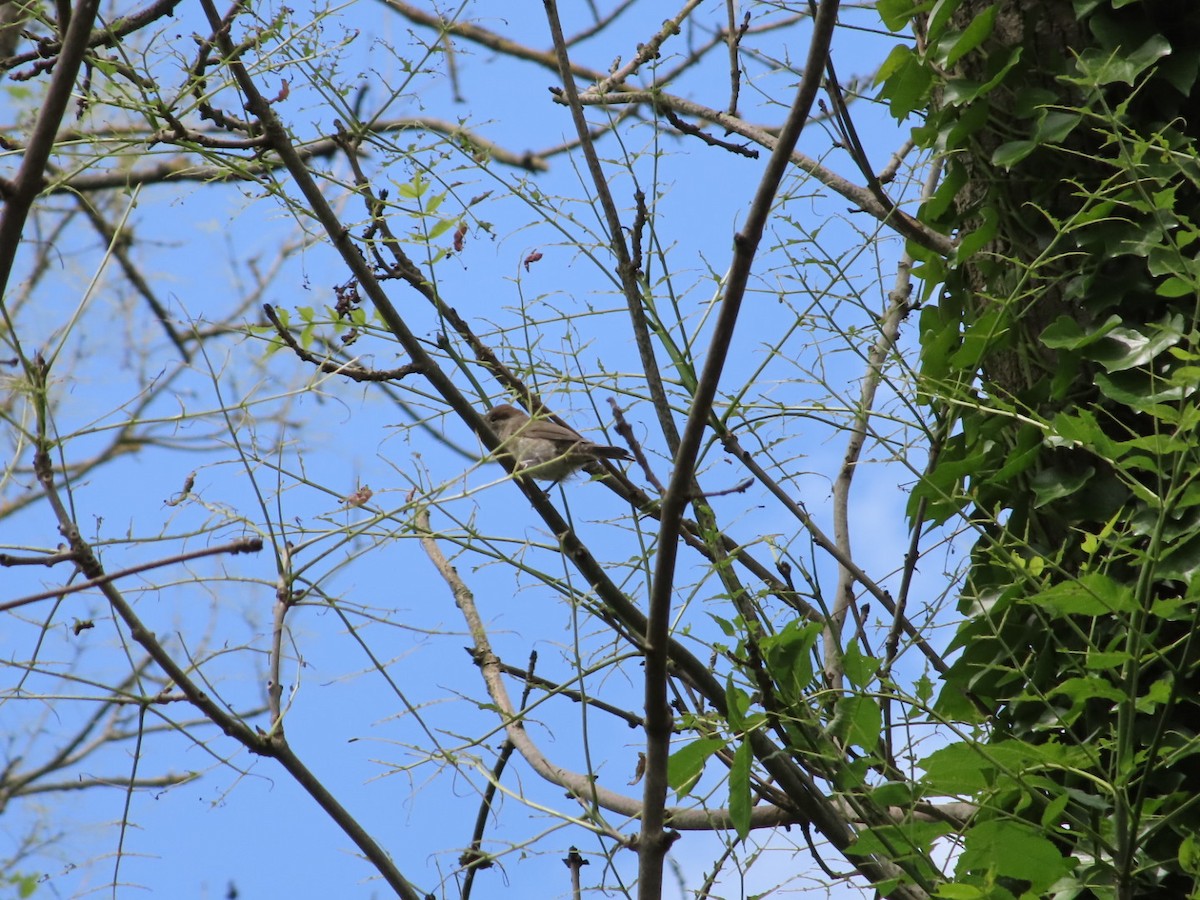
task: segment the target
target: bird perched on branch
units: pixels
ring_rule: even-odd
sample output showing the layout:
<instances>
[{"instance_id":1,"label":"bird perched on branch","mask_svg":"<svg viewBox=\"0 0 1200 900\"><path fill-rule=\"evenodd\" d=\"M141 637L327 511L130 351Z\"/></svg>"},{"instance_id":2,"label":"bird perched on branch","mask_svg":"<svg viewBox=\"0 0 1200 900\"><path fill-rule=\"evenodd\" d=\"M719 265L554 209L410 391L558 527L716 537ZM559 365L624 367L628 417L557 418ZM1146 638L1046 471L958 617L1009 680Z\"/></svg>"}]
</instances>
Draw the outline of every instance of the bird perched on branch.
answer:
<instances>
[{"instance_id":1,"label":"bird perched on branch","mask_svg":"<svg viewBox=\"0 0 1200 900\"><path fill-rule=\"evenodd\" d=\"M508 404L502 404L491 409L485 416L486 421L502 442L498 452L512 457L517 472L542 480L557 482L566 478L581 468L600 459L631 460L631 456L622 448L597 444L586 439L572 429L545 419L532 419L524 412Z\"/></svg>"}]
</instances>

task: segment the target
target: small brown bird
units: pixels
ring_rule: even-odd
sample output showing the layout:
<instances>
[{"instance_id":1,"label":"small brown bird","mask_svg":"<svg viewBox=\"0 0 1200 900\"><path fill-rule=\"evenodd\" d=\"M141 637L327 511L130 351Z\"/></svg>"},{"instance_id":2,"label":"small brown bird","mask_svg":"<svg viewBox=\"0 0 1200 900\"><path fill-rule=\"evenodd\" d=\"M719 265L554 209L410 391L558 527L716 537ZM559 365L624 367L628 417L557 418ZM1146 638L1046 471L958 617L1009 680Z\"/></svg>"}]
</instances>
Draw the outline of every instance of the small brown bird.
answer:
<instances>
[{"instance_id":1,"label":"small brown bird","mask_svg":"<svg viewBox=\"0 0 1200 900\"><path fill-rule=\"evenodd\" d=\"M631 456L621 448L593 443L569 428L544 419L532 419L524 412L508 404L494 406L484 418L502 442L499 452L512 456L516 470L535 478L555 482L563 480L579 469L600 459L631 460Z\"/></svg>"}]
</instances>

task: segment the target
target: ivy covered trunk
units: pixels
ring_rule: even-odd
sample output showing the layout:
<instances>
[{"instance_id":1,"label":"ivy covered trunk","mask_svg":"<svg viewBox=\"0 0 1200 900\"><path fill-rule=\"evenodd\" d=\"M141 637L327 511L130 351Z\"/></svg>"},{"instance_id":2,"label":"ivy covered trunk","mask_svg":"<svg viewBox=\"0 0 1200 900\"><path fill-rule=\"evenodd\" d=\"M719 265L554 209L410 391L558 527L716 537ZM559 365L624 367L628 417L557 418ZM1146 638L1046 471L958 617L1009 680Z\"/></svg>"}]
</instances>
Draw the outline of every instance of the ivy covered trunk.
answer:
<instances>
[{"instance_id":1,"label":"ivy covered trunk","mask_svg":"<svg viewBox=\"0 0 1200 900\"><path fill-rule=\"evenodd\" d=\"M942 714L987 730L976 788L977 828L1029 829L1052 841L1061 875L1049 886L963 853L957 874L989 896L1196 897L1200 864L1200 455L1200 312L1200 159L1200 4L1175 0L1051 0L1045 3L879 0L890 27L913 26L917 45L893 53L880 77L896 116L924 113L917 140L944 160L944 179L920 217L959 239L957 256L946 261L912 247L936 296L923 298L921 391L942 424L933 472L916 493L911 511L917 528L963 516L975 534L961 607L966 619L954 642L959 654L938 698Z\"/></svg>"}]
</instances>

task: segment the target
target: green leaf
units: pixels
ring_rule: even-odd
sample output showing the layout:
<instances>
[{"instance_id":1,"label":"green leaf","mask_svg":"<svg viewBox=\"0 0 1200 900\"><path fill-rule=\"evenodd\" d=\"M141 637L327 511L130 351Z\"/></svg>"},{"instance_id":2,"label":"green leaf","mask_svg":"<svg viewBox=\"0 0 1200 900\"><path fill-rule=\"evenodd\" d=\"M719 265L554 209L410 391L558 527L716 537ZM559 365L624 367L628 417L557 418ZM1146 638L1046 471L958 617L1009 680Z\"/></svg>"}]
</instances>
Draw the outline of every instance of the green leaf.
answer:
<instances>
[{"instance_id":1,"label":"green leaf","mask_svg":"<svg viewBox=\"0 0 1200 900\"><path fill-rule=\"evenodd\" d=\"M750 705L750 699L746 692L735 685L731 674L727 679L725 693L727 713L727 719L731 728L737 731L743 731L745 727L745 717Z\"/></svg>"},{"instance_id":2,"label":"green leaf","mask_svg":"<svg viewBox=\"0 0 1200 900\"><path fill-rule=\"evenodd\" d=\"M1178 415L1176 404L1194 393L1194 386L1186 384L1176 384L1144 369L1116 372L1110 375L1103 372L1097 372L1094 378L1096 385L1106 397L1133 408L1169 421Z\"/></svg>"},{"instance_id":3,"label":"green leaf","mask_svg":"<svg viewBox=\"0 0 1200 900\"><path fill-rule=\"evenodd\" d=\"M675 790L680 800L688 794L702 775L705 764L709 757L726 746L726 741L716 737L709 737L699 739L686 745L670 755L667 768L667 780L670 787Z\"/></svg>"},{"instance_id":4,"label":"green leaf","mask_svg":"<svg viewBox=\"0 0 1200 900\"><path fill-rule=\"evenodd\" d=\"M1183 338L1184 322L1181 314L1167 317L1156 325L1145 326L1147 333L1133 328L1121 327L1110 329L1105 336L1105 342L1090 354L1092 358L1101 363L1109 374L1144 365L1154 359L1166 349L1178 343Z\"/></svg>"},{"instance_id":5,"label":"green leaf","mask_svg":"<svg viewBox=\"0 0 1200 900\"><path fill-rule=\"evenodd\" d=\"M945 900L979 900L985 896L982 889L973 885L965 884L940 884L933 896Z\"/></svg>"},{"instance_id":6,"label":"green leaf","mask_svg":"<svg viewBox=\"0 0 1200 900\"><path fill-rule=\"evenodd\" d=\"M1084 77L1078 81L1098 86L1119 82L1133 86L1138 76L1157 61L1171 53L1171 46L1167 38L1160 34L1154 34L1135 50L1130 52L1121 47L1112 52L1091 47L1081 53L1078 60L1078 67Z\"/></svg>"},{"instance_id":7,"label":"green leaf","mask_svg":"<svg viewBox=\"0 0 1200 900\"><path fill-rule=\"evenodd\" d=\"M993 153L991 161L993 165L1003 168L1009 169L1024 159L1038 147L1038 142L1031 140L1024 139L1001 144Z\"/></svg>"},{"instance_id":8,"label":"green leaf","mask_svg":"<svg viewBox=\"0 0 1200 900\"><path fill-rule=\"evenodd\" d=\"M960 433L951 437L946 443L937 465L920 480L910 494L908 507L910 516L922 499L927 501L926 514L929 521L940 524L963 508L970 501L964 486L966 479L973 475L978 475L983 468L986 454L981 448L966 456L966 445Z\"/></svg>"},{"instance_id":9,"label":"green leaf","mask_svg":"<svg viewBox=\"0 0 1200 900\"><path fill-rule=\"evenodd\" d=\"M871 795L872 800L881 807L898 806L909 807L914 799L912 785L907 782L898 782L894 781L882 784L872 790Z\"/></svg>"},{"instance_id":10,"label":"green leaf","mask_svg":"<svg viewBox=\"0 0 1200 900\"><path fill-rule=\"evenodd\" d=\"M941 41L944 33L951 20L954 13L961 4L962 0L935 0L925 23L926 40L931 45L936 45Z\"/></svg>"},{"instance_id":11,"label":"green leaf","mask_svg":"<svg viewBox=\"0 0 1200 900\"><path fill-rule=\"evenodd\" d=\"M930 198L922 205L919 215L921 221L937 221L951 209L954 200L963 186L967 183L967 173L965 167L958 165L948 165L946 173Z\"/></svg>"},{"instance_id":12,"label":"green leaf","mask_svg":"<svg viewBox=\"0 0 1200 900\"><path fill-rule=\"evenodd\" d=\"M1184 280L1175 275L1168 278L1157 287L1155 292L1160 296L1171 298L1176 298L1184 296L1192 295L1196 293L1196 286L1192 283Z\"/></svg>"},{"instance_id":13,"label":"green leaf","mask_svg":"<svg viewBox=\"0 0 1200 900\"><path fill-rule=\"evenodd\" d=\"M933 681L927 675L923 674L917 680L915 686L915 693L918 700L923 705L927 705L933 694Z\"/></svg>"},{"instance_id":14,"label":"green leaf","mask_svg":"<svg viewBox=\"0 0 1200 900\"><path fill-rule=\"evenodd\" d=\"M947 82L944 89L944 96L947 104L962 106L973 102L989 93L1003 81L1008 72L1021 58L1023 48L1019 46L1013 49L1005 63L992 78L982 83L966 79L953 79Z\"/></svg>"},{"instance_id":15,"label":"green leaf","mask_svg":"<svg viewBox=\"0 0 1200 900\"><path fill-rule=\"evenodd\" d=\"M1069 793L1065 792L1059 794L1046 805L1041 817L1042 828L1053 830L1059 827L1062 819L1062 815L1070 799Z\"/></svg>"},{"instance_id":16,"label":"green leaf","mask_svg":"<svg viewBox=\"0 0 1200 900\"><path fill-rule=\"evenodd\" d=\"M729 800L728 805L731 821L739 838L744 841L749 833L752 807L750 785L750 770L752 759L751 747L748 740L743 740L735 752L729 776Z\"/></svg>"},{"instance_id":17,"label":"green leaf","mask_svg":"<svg viewBox=\"0 0 1200 900\"><path fill-rule=\"evenodd\" d=\"M1200 57L1193 53L1180 54L1176 53L1163 60L1157 71L1157 75L1170 83L1183 96L1187 97L1191 96L1200 71Z\"/></svg>"},{"instance_id":18,"label":"green leaf","mask_svg":"<svg viewBox=\"0 0 1200 900\"><path fill-rule=\"evenodd\" d=\"M1114 314L1098 326L1091 326L1085 331L1076 319L1062 315L1043 331L1040 337L1041 342L1048 348L1074 350L1088 346L1096 342L1121 325L1123 321L1120 317Z\"/></svg>"},{"instance_id":19,"label":"green leaf","mask_svg":"<svg viewBox=\"0 0 1200 900\"><path fill-rule=\"evenodd\" d=\"M996 16L999 9L999 4L994 4L986 7L961 33L946 52L946 66L953 66L965 55L980 45L992 32Z\"/></svg>"},{"instance_id":20,"label":"green leaf","mask_svg":"<svg viewBox=\"0 0 1200 900\"><path fill-rule=\"evenodd\" d=\"M1126 695L1123 691L1101 678L1091 676L1085 677L1069 678L1053 686L1050 690L1048 696L1065 696L1071 699L1073 709L1077 709L1086 702L1093 699L1105 699L1117 703L1124 699Z\"/></svg>"},{"instance_id":21,"label":"green leaf","mask_svg":"<svg viewBox=\"0 0 1200 900\"><path fill-rule=\"evenodd\" d=\"M740 632L733 623L712 613L708 613L709 617L718 625L726 636L731 638L740 634Z\"/></svg>"},{"instance_id":22,"label":"green leaf","mask_svg":"<svg viewBox=\"0 0 1200 900\"><path fill-rule=\"evenodd\" d=\"M993 820L980 823L966 833L963 850L958 866L959 872L984 872L991 876L1020 879L1031 883L1031 893L1036 897L1072 868L1072 861L1064 858L1052 842L1033 829L1012 820Z\"/></svg>"},{"instance_id":23,"label":"green leaf","mask_svg":"<svg viewBox=\"0 0 1200 900\"><path fill-rule=\"evenodd\" d=\"M420 197L429 188L429 182L418 175L412 182L404 184L397 185L398 196L408 199L415 199Z\"/></svg>"},{"instance_id":24,"label":"green leaf","mask_svg":"<svg viewBox=\"0 0 1200 900\"><path fill-rule=\"evenodd\" d=\"M1109 671L1116 669L1128 662L1131 656L1127 651L1100 651L1089 647L1084 664L1085 669Z\"/></svg>"},{"instance_id":25,"label":"green leaf","mask_svg":"<svg viewBox=\"0 0 1200 900\"><path fill-rule=\"evenodd\" d=\"M922 106L933 84L933 74L908 46L900 45L892 49L877 75L877 82L882 84L879 96L888 101L892 115L900 121Z\"/></svg>"},{"instance_id":26,"label":"green leaf","mask_svg":"<svg viewBox=\"0 0 1200 900\"><path fill-rule=\"evenodd\" d=\"M801 624L792 620L778 634L762 638L760 645L771 677L783 692L785 699L793 701L806 691L812 681L814 672L811 652L820 632L820 623Z\"/></svg>"},{"instance_id":27,"label":"green leaf","mask_svg":"<svg viewBox=\"0 0 1200 900\"><path fill-rule=\"evenodd\" d=\"M924 772L921 782L928 787L930 793L952 796L977 794L989 785L983 767L983 759L977 749L963 742L939 749L927 756L920 764Z\"/></svg>"},{"instance_id":28,"label":"green leaf","mask_svg":"<svg viewBox=\"0 0 1200 900\"><path fill-rule=\"evenodd\" d=\"M1174 546L1170 552L1159 562L1155 572L1156 576L1165 579L1174 579L1182 581L1190 585L1195 581L1200 573L1200 535L1196 535Z\"/></svg>"},{"instance_id":29,"label":"green leaf","mask_svg":"<svg viewBox=\"0 0 1200 900\"><path fill-rule=\"evenodd\" d=\"M1187 835L1181 843L1178 857L1181 868L1193 876L1200 875L1200 839L1195 832Z\"/></svg>"},{"instance_id":30,"label":"green leaf","mask_svg":"<svg viewBox=\"0 0 1200 900\"><path fill-rule=\"evenodd\" d=\"M995 237L999 224L999 215L995 207L984 207L981 213L982 222L979 227L963 236L955 249L954 259L956 263L963 263L981 249Z\"/></svg>"},{"instance_id":31,"label":"green leaf","mask_svg":"<svg viewBox=\"0 0 1200 900\"><path fill-rule=\"evenodd\" d=\"M1138 697L1135 705L1138 712L1147 715L1152 714L1159 708L1173 699L1175 688L1174 681L1171 676L1164 676L1153 683L1142 696Z\"/></svg>"},{"instance_id":32,"label":"green leaf","mask_svg":"<svg viewBox=\"0 0 1200 900\"><path fill-rule=\"evenodd\" d=\"M908 45L898 44L892 49L876 71L874 81L875 86L883 84L910 64L915 57L914 51Z\"/></svg>"},{"instance_id":33,"label":"green leaf","mask_svg":"<svg viewBox=\"0 0 1200 900\"><path fill-rule=\"evenodd\" d=\"M952 831L953 827L947 822L906 822L900 825L877 825L862 829L851 846L847 848L846 853L854 856L879 855L892 859L911 858L914 852L921 854L928 852L938 838Z\"/></svg>"},{"instance_id":34,"label":"green leaf","mask_svg":"<svg viewBox=\"0 0 1200 900\"><path fill-rule=\"evenodd\" d=\"M878 745L882 729L882 713L878 705L870 697L859 695L849 699L854 701L850 706L850 726L847 736L848 743L871 752Z\"/></svg>"},{"instance_id":35,"label":"green leaf","mask_svg":"<svg viewBox=\"0 0 1200 900\"><path fill-rule=\"evenodd\" d=\"M1046 110L1039 123L1035 138L1041 143L1058 143L1067 137L1082 120L1082 115L1074 110Z\"/></svg>"},{"instance_id":36,"label":"green leaf","mask_svg":"<svg viewBox=\"0 0 1200 900\"><path fill-rule=\"evenodd\" d=\"M834 717L825 729L825 734L838 742L860 747L866 750L872 750L878 743L882 727L882 714L877 704L865 695L852 695L839 698L836 704Z\"/></svg>"},{"instance_id":37,"label":"green leaf","mask_svg":"<svg viewBox=\"0 0 1200 900\"><path fill-rule=\"evenodd\" d=\"M911 0L878 0L876 7L878 14L886 27L891 31L896 32L904 28L917 14L928 11L932 6L932 2L916 3Z\"/></svg>"},{"instance_id":38,"label":"green leaf","mask_svg":"<svg viewBox=\"0 0 1200 900\"><path fill-rule=\"evenodd\" d=\"M993 151L992 160L994 165L1009 169L1024 159L1038 147L1044 144L1057 144L1067 137L1082 120L1082 115L1074 111L1041 109L1037 126L1032 138L1015 140L1002 144Z\"/></svg>"},{"instance_id":39,"label":"green leaf","mask_svg":"<svg viewBox=\"0 0 1200 900\"><path fill-rule=\"evenodd\" d=\"M852 641L844 650L842 661L843 669L851 684L857 688L865 688L872 682L879 667L879 660L862 653L857 641Z\"/></svg>"},{"instance_id":40,"label":"green leaf","mask_svg":"<svg viewBox=\"0 0 1200 900\"><path fill-rule=\"evenodd\" d=\"M1028 602L1038 607L1065 615L1103 616L1118 612L1133 612L1139 607L1131 588L1101 573L1096 572L1085 575L1076 580L1056 584L1030 598Z\"/></svg>"},{"instance_id":41,"label":"green leaf","mask_svg":"<svg viewBox=\"0 0 1200 900\"><path fill-rule=\"evenodd\" d=\"M1091 466L1084 466L1075 471L1053 467L1037 473L1033 479L1031 485L1034 495L1034 508L1040 508L1053 501L1070 495L1078 491L1090 481L1096 470Z\"/></svg>"}]
</instances>

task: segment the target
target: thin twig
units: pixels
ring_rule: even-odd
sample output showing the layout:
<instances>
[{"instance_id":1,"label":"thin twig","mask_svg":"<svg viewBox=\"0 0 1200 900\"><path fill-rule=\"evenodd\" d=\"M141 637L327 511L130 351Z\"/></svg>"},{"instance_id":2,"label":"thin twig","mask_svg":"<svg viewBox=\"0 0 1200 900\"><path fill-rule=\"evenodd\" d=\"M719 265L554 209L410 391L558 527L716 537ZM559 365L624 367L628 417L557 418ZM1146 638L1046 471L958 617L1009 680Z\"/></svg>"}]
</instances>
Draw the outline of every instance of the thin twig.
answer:
<instances>
[{"instance_id":1,"label":"thin twig","mask_svg":"<svg viewBox=\"0 0 1200 900\"><path fill-rule=\"evenodd\" d=\"M867 371L862 380L860 395L849 430L850 435L840 469L833 486L833 510L834 540L843 558L852 559L849 507L850 491L866 440L877 391L883 379L885 362L895 345L901 325L910 308L908 291L898 289L891 292L887 308L878 321L878 335L867 355ZM841 565L833 604L823 635L825 672L834 691L841 690L843 675L841 655L843 647L841 632L847 612L854 606L854 583L858 580L848 567ZM909 266L902 264L901 271L906 274Z\"/></svg>"},{"instance_id":2,"label":"thin twig","mask_svg":"<svg viewBox=\"0 0 1200 900\"><path fill-rule=\"evenodd\" d=\"M91 30L98 13L100 0L80 0L71 18L46 94L16 176L10 182L0 219L0 297L5 296L26 221L34 201L43 189L46 167L56 141L57 133L71 99L76 79L92 34ZM9 341L15 341L16 331L8 321Z\"/></svg>"},{"instance_id":3,"label":"thin twig","mask_svg":"<svg viewBox=\"0 0 1200 900\"><path fill-rule=\"evenodd\" d=\"M431 529L428 510L421 510L416 517L415 524L422 546L441 578L446 582L465 621L472 640L472 655L482 675L490 697L502 719L507 735L536 774L548 781L565 789L586 807L594 800L601 808L634 819L642 815L642 803L604 787L586 774L573 772L550 762L528 735L521 716L511 701L503 677L507 669L493 651L472 591L455 568L444 556ZM732 818L725 809L668 808L663 811L672 828L705 831L732 827ZM751 828L771 827L798 821L792 811L777 807L759 807L752 810ZM606 834L624 844L631 843L627 836L605 830ZM686 651L678 656L686 664ZM720 687L715 682L707 687Z\"/></svg>"},{"instance_id":4,"label":"thin twig","mask_svg":"<svg viewBox=\"0 0 1200 900\"><path fill-rule=\"evenodd\" d=\"M856 185L827 167L793 148L790 153L791 163L849 200L859 209L891 227L898 233L943 256L953 254L954 243L950 238L933 230L897 207L881 203L869 188ZM742 135L774 152L779 140L776 134L719 110L661 91L630 91L599 96L588 96L580 99L583 103L610 106L620 104L653 104L661 108L668 107L679 113L712 122L730 132Z\"/></svg>"},{"instance_id":5,"label":"thin twig","mask_svg":"<svg viewBox=\"0 0 1200 900\"><path fill-rule=\"evenodd\" d=\"M57 598L102 586L127 577L157 568L174 565L213 555L249 553L256 553L262 550L262 540L258 538L243 538L226 544L179 554L108 573L68 586L63 586L0 604L0 613L47 599ZM78 558L73 552L69 555L78 562Z\"/></svg>"},{"instance_id":6,"label":"thin twig","mask_svg":"<svg viewBox=\"0 0 1200 900\"><path fill-rule=\"evenodd\" d=\"M488 783L480 804L471 841L468 848L460 857L459 862L466 872L459 900L469 900L475 876L478 871L491 867L492 863L490 856L482 851L482 844L488 819L493 812L495 796L506 766L515 749L513 742L506 738L501 747L488 779ZM534 683L534 671L537 660L537 653L535 649L530 654L526 680L519 707L521 712L525 711ZM428 525L428 514L425 510L425 521Z\"/></svg>"},{"instance_id":7,"label":"thin twig","mask_svg":"<svg viewBox=\"0 0 1200 900\"><path fill-rule=\"evenodd\" d=\"M726 5L727 17L726 40L728 46L730 69L730 99L727 111L730 116L738 116L738 107L741 85L741 75L738 52L741 40L748 30L751 19L751 13L747 10L739 27L735 19L736 5L734 0L727 0Z\"/></svg>"},{"instance_id":8,"label":"thin twig","mask_svg":"<svg viewBox=\"0 0 1200 900\"><path fill-rule=\"evenodd\" d=\"M694 466L727 356L754 260L775 196L790 163L790 154L799 137L816 96L820 73L828 54L838 6L837 0L823 0L816 18L803 79L748 212L743 230L735 236L733 259L709 349L691 401L690 410L663 503L650 593L645 671L647 731L647 756L645 802L639 846L639 888L641 900L659 900L662 888L663 861L669 845L661 810L666 790L666 775L670 730L665 689L668 669L667 648L680 526L694 480ZM829 822L829 837L838 846L847 846L852 838L844 824Z\"/></svg>"},{"instance_id":9,"label":"thin twig","mask_svg":"<svg viewBox=\"0 0 1200 900\"><path fill-rule=\"evenodd\" d=\"M77 205L109 245L126 278L149 307L170 341L176 348L185 362L191 361L191 353L183 338L176 330L165 307L134 263L127 249L132 245L133 238L126 220L114 228L88 198L80 194L75 194ZM137 188L131 192L130 209L136 204Z\"/></svg>"},{"instance_id":10,"label":"thin twig","mask_svg":"<svg viewBox=\"0 0 1200 900\"><path fill-rule=\"evenodd\" d=\"M662 375L650 338L650 331L643 303L642 291L628 246L625 241L623 227L596 149L590 137L578 90L572 77L572 69L557 10L556 0L543 0L557 56L564 98L572 117L590 178L607 225L609 245L616 259L616 270L626 301L635 342L650 397L665 441L673 455L679 444L679 438L663 382Z\"/></svg>"},{"instance_id":11,"label":"thin twig","mask_svg":"<svg viewBox=\"0 0 1200 900\"><path fill-rule=\"evenodd\" d=\"M319 356L303 348L278 317L278 313L271 304L264 304L262 309L280 337L299 359L317 367L322 373L340 375L359 382L390 382L400 380L410 375L419 373L423 370L416 364L409 364L388 370L379 370L369 369L351 360L339 362L330 359L326 356Z\"/></svg>"},{"instance_id":12,"label":"thin twig","mask_svg":"<svg viewBox=\"0 0 1200 900\"><path fill-rule=\"evenodd\" d=\"M680 118L669 106L665 105L658 107L672 126L682 133L696 137L708 145L720 148L753 159L759 158L758 151L741 145L719 139L688 123Z\"/></svg>"},{"instance_id":13,"label":"thin twig","mask_svg":"<svg viewBox=\"0 0 1200 900\"><path fill-rule=\"evenodd\" d=\"M661 27L647 40L638 44L634 58L622 68L615 71L589 89L589 93L604 94L621 85L645 63L658 57L661 46L671 37L679 33L681 24L702 0L686 0L685 4L674 17L664 20ZM567 44L564 38L562 45L565 50Z\"/></svg>"}]
</instances>

